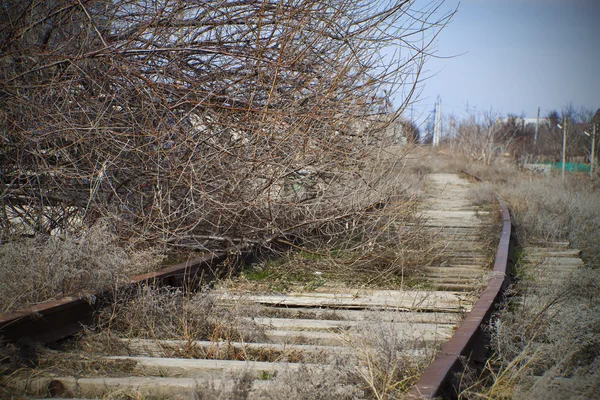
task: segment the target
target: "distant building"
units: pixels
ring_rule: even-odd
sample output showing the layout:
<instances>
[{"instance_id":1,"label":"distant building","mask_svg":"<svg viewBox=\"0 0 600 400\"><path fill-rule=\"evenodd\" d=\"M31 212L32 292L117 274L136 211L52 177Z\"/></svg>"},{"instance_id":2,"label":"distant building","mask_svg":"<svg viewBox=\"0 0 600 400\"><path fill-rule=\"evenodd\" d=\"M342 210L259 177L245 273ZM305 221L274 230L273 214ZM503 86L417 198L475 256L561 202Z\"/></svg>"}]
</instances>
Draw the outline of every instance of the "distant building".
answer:
<instances>
[{"instance_id":1,"label":"distant building","mask_svg":"<svg viewBox=\"0 0 600 400\"><path fill-rule=\"evenodd\" d=\"M536 125L536 118L523 118L520 120L522 120L524 125L527 126L530 124ZM550 122L550 120L546 118L540 118L539 121L540 124L549 124Z\"/></svg>"},{"instance_id":2,"label":"distant building","mask_svg":"<svg viewBox=\"0 0 600 400\"><path fill-rule=\"evenodd\" d=\"M525 128L531 125L535 126L536 122L536 118L506 117L501 119L503 123L507 123L508 122L512 119L514 118L515 124L516 125L520 125L524 128ZM550 120L547 118L539 118L539 124L541 125L546 124L550 125Z\"/></svg>"}]
</instances>

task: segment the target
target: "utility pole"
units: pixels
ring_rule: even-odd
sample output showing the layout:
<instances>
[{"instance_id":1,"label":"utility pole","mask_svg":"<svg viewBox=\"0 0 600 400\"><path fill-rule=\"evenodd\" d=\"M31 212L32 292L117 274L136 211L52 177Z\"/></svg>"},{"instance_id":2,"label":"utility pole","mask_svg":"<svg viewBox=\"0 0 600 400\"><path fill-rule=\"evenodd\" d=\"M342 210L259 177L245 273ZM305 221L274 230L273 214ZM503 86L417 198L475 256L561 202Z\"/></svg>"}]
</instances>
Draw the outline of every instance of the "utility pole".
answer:
<instances>
[{"instance_id":1,"label":"utility pole","mask_svg":"<svg viewBox=\"0 0 600 400\"><path fill-rule=\"evenodd\" d=\"M436 103L436 107L435 120L434 127L433 146L436 147L439 145L440 138L441 120L441 100L439 96L438 97Z\"/></svg>"},{"instance_id":2,"label":"utility pole","mask_svg":"<svg viewBox=\"0 0 600 400\"><path fill-rule=\"evenodd\" d=\"M563 181L565 179L566 163L566 155L567 135L567 118L563 117L563 138L562 159L562 177Z\"/></svg>"},{"instance_id":3,"label":"utility pole","mask_svg":"<svg viewBox=\"0 0 600 400\"><path fill-rule=\"evenodd\" d=\"M538 107L537 112L536 122L534 138L534 147L537 143L537 139L539 130L539 121L540 111L540 107Z\"/></svg>"},{"instance_id":4,"label":"utility pole","mask_svg":"<svg viewBox=\"0 0 600 400\"><path fill-rule=\"evenodd\" d=\"M440 140L443 135L443 127L441 119L442 117L441 111L442 101L440 96L439 101L439 128L438 143L438 145Z\"/></svg>"},{"instance_id":5,"label":"utility pole","mask_svg":"<svg viewBox=\"0 0 600 400\"><path fill-rule=\"evenodd\" d=\"M593 126L592 144L591 149L590 170L590 179L594 181L594 173L595 153L595 144L597 128L597 123L594 123Z\"/></svg>"}]
</instances>

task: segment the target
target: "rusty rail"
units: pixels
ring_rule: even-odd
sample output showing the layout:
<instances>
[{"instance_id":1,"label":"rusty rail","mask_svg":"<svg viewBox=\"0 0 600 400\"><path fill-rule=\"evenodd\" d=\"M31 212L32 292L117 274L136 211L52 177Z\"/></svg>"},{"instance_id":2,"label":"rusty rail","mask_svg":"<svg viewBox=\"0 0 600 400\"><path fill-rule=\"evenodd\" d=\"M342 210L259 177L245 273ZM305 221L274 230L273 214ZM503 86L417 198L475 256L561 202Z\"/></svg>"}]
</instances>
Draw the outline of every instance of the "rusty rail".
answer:
<instances>
[{"instance_id":1,"label":"rusty rail","mask_svg":"<svg viewBox=\"0 0 600 400\"><path fill-rule=\"evenodd\" d=\"M507 206L499 196L495 194L501 211L502 229L498 246L491 278L477 302L449 341L444 344L433 362L421 377L417 384L411 388L407 395L408 399L432 399L436 398L453 399L458 398L460 375L467 364L476 368L482 366L486 359L487 345L483 328L490 318L504 291L510 283L509 273L513 243L511 239L512 230L510 216ZM480 181L484 180L463 170L462 172Z\"/></svg>"},{"instance_id":2,"label":"rusty rail","mask_svg":"<svg viewBox=\"0 0 600 400\"><path fill-rule=\"evenodd\" d=\"M92 293L83 293L76 296L67 297L48 301L0 316L0 339L12 343L20 341L48 343L52 343L71 336L81 330L83 326L90 323L99 306L111 300L117 291L124 290L145 284L162 286L197 288L199 281L210 281L226 272L218 266L228 261L226 268L232 268L260 257L269 257L274 251L287 248L287 244L271 243L270 247L249 245L237 248L235 252L219 252L161 269L157 271L132 277L129 281L116 288L108 288Z\"/></svg>"},{"instance_id":3,"label":"rusty rail","mask_svg":"<svg viewBox=\"0 0 600 400\"><path fill-rule=\"evenodd\" d=\"M489 319L504 290L509 284L508 270L511 251L511 222L507 207L500 197L496 195L502 215L502 229L491 279L471 311L448 342L443 345L436 358L408 394L410 399L456 398L458 391L458 376L467 363L475 365L485 362L485 336L481 328ZM5 315L0 317L0 337L10 342L22 340L50 343L70 336L79 331L83 325L89 322L97 309L98 299L111 297L107 291L50 301ZM225 253L218 253L163 269L159 271L134 277L125 286L133 286L148 283L155 283L174 286L184 286L209 274L214 274L216 267L232 256ZM242 262L257 254L256 249L252 250L245 249L234 257ZM467 174L477 179L482 180L477 177Z\"/></svg>"},{"instance_id":4,"label":"rusty rail","mask_svg":"<svg viewBox=\"0 0 600 400\"><path fill-rule=\"evenodd\" d=\"M69 297L53 300L0 316L0 337L4 340L10 342L24 341L50 343L66 338L81 330L82 325L88 324L91 320L100 303L104 300L110 299L115 289L107 289L93 293L85 293L75 297ZM218 253L182 263L154 272L133 277L130 281L119 287L119 290L143 284L154 284L181 287L201 279L205 276L215 273L214 268L225 261L230 255L223 253ZM239 259L243 259L249 255L251 251L245 250L234 256Z\"/></svg>"}]
</instances>

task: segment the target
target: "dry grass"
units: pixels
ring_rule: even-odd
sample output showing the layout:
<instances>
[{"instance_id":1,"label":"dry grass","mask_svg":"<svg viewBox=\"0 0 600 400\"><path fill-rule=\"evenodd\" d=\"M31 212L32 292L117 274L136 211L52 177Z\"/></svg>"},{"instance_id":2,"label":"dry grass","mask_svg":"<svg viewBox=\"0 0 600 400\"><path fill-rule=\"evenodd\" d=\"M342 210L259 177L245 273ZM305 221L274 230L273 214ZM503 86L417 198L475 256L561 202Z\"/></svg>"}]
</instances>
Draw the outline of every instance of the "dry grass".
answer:
<instances>
[{"instance_id":1,"label":"dry grass","mask_svg":"<svg viewBox=\"0 0 600 400\"><path fill-rule=\"evenodd\" d=\"M526 291L523 306L510 306L498 314L491 329L494 355L488 363L483 374L466 379L461 399L550 399L572 398L591 399L596 397L600 380L600 311L597 306L597 300L600 295L600 270L581 270L574 273L570 279L557 285L531 287Z\"/></svg>"},{"instance_id":2,"label":"dry grass","mask_svg":"<svg viewBox=\"0 0 600 400\"><path fill-rule=\"evenodd\" d=\"M600 379L600 310L596 304L600 295L600 234L600 206L597 189L585 177L569 174L565 181L556 176L540 176L519 172L509 167L474 170L478 175L490 180L508 203L521 241L538 246L550 241L566 240L571 242L571 247L581 249L586 266L573 272L568 279L548 280L552 274L539 265L523 262L517 265L517 275L522 280L511 289L511 294L504 310L497 314L490 328L493 355L482 374L472 374L464 376L462 399L558 399L568 398L589 399L598 398ZM513 303L511 296L523 299L522 303ZM522 258L523 253L517 253L517 259Z\"/></svg>"},{"instance_id":3,"label":"dry grass","mask_svg":"<svg viewBox=\"0 0 600 400\"><path fill-rule=\"evenodd\" d=\"M121 292L114 303L103 309L98 317L98 323L94 330L98 332L106 331L121 337L152 339L175 339L192 341L199 340L208 340L218 342L237 341L244 342L261 340L263 336L263 329L252 322L242 318L245 314L243 309L236 307L229 307L217 304L214 298L207 295L203 292L197 293L192 293L180 288L155 288L147 286L140 286L129 292Z\"/></svg>"},{"instance_id":4,"label":"dry grass","mask_svg":"<svg viewBox=\"0 0 600 400\"><path fill-rule=\"evenodd\" d=\"M273 376L269 376L253 389L247 374L241 374L234 379L235 385L211 384L198 387L198 399L223 399L227 398L246 399L251 389L255 398L268 399L282 399L301 400L324 399L369 399L388 400L401 398L403 394L416 380L431 360L434 349L422 352L421 357L412 355L415 344L407 340L394 328L394 324L377 321L368 321L353 335L347 338L350 346L355 350L352 355L339 356L329 364L317 366L304 364L297 370L286 369Z\"/></svg>"},{"instance_id":5,"label":"dry grass","mask_svg":"<svg viewBox=\"0 0 600 400\"><path fill-rule=\"evenodd\" d=\"M0 247L0 272L3 278L0 284L0 314L19 308L62 296L73 295L83 291L94 291L117 285L121 281L133 275L154 270L163 259L162 252L152 249L141 251L129 250L121 246L116 236L112 234L105 224L99 224L75 234L67 234L56 236L25 238L4 243Z\"/></svg>"},{"instance_id":6,"label":"dry grass","mask_svg":"<svg viewBox=\"0 0 600 400\"><path fill-rule=\"evenodd\" d=\"M600 191L591 187L589 183L584 179L573 178L563 181L559 178L549 177L517 182L514 186L505 188L501 194L508 200L521 237L537 240L567 240L571 242L572 247L581 249L588 265L596 267L600 266L600 214Z\"/></svg>"},{"instance_id":7,"label":"dry grass","mask_svg":"<svg viewBox=\"0 0 600 400\"><path fill-rule=\"evenodd\" d=\"M400 398L418 379L432 360L435 353L435 348L423 348L418 341L409 340L397 331L395 323L378 321L366 321L352 342L358 361L358 366L354 372L357 379L369 398L381 400ZM392 320L401 321L402 315L396 315Z\"/></svg>"},{"instance_id":8,"label":"dry grass","mask_svg":"<svg viewBox=\"0 0 600 400\"><path fill-rule=\"evenodd\" d=\"M349 399L365 398L363 393L354 385L349 374L352 364L348 365L343 362L333 363L326 368L311 367L306 365L296 371L288 370L284 371L276 376L268 385L258 391L257 397L272 400L284 399L295 400L330 399L351 400Z\"/></svg>"},{"instance_id":9,"label":"dry grass","mask_svg":"<svg viewBox=\"0 0 600 400\"><path fill-rule=\"evenodd\" d=\"M486 183L481 184L477 185L470 189L467 194L467 197L472 204L479 207L483 207L490 208L490 204L491 205L495 203L494 189L491 185Z\"/></svg>"},{"instance_id":10,"label":"dry grass","mask_svg":"<svg viewBox=\"0 0 600 400\"><path fill-rule=\"evenodd\" d=\"M516 166L501 163L492 167L487 167L476 164L469 165L467 169L490 183L493 187L509 205L512 219L517 229L521 241L539 242L561 240L571 241L571 247L581 249L584 258L590 267L598 267L600 263L600 200L600 185L590 181L587 175L569 173L564 181L558 173L545 176L517 170Z\"/></svg>"},{"instance_id":11,"label":"dry grass","mask_svg":"<svg viewBox=\"0 0 600 400\"><path fill-rule=\"evenodd\" d=\"M206 384L197 387L194 397L195 400L223 400L227 399L236 400L243 400L247 399L250 393L254 376L248 372L242 372L240 373L227 375L218 383L211 381Z\"/></svg>"},{"instance_id":12,"label":"dry grass","mask_svg":"<svg viewBox=\"0 0 600 400\"><path fill-rule=\"evenodd\" d=\"M457 173L464 169L469 165L468 161L459 159L450 155L450 153L447 148L441 147L435 148L428 146L420 146L407 155L405 161L412 171L419 172L423 174L430 173L444 172L445 173Z\"/></svg>"},{"instance_id":13,"label":"dry grass","mask_svg":"<svg viewBox=\"0 0 600 400\"><path fill-rule=\"evenodd\" d=\"M364 394L348 381L348 367L341 363L334 363L327 366L316 366L303 365L298 369L285 369L274 376L265 375L262 380L256 381L254 375L246 371L226 374L219 380L214 379L204 384L198 385L194 398L198 400L223 400L227 399L244 400L250 397L255 398L277 400L281 399L296 400L331 399L346 400L364 398Z\"/></svg>"},{"instance_id":14,"label":"dry grass","mask_svg":"<svg viewBox=\"0 0 600 400\"><path fill-rule=\"evenodd\" d=\"M392 323L373 320L364 322L356 332L347 337L349 344L355 351L338 355L328 362L319 366L304 364L298 369L285 369L275 374L262 374L257 377L255 373L244 372L228 373L197 388L195 399L246 399L252 394L253 398L306 400L319 398L344 399L369 399L388 400L400 398L405 391L418 377L431 360L434 349L423 350L417 358L412 355L417 344L405 339ZM61 346L60 351L44 349L39 351L27 369L30 377L48 374L86 376L122 376L136 370L135 362L106 360L101 357L107 353L129 355L130 351L114 335L117 331L103 330L94 334L89 333L77 341ZM160 304L173 304L173 294L167 295L163 293L156 297L166 297ZM238 326L236 337L240 340L243 330L254 329ZM109 392L103 398L125 394L136 395L130 392L116 393ZM185 357L206 356L191 351L185 352ZM394 313L392 320L402 320L402 313ZM197 316L198 320L214 318L205 314ZM23 377L23 371L17 368L11 372ZM234 316L228 316L223 324L230 323ZM157 316L152 313L148 318L156 322ZM237 359L260 359L244 356ZM196 303L191 298L182 302ZM206 326L214 326L214 322L206 322ZM142 322L136 319L131 325ZM171 320L170 325L178 325ZM271 359L264 361L283 361ZM160 330L153 327L155 333Z\"/></svg>"},{"instance_id":15,"label":"dry grass","mask_svg":"<svg viewBox=\"0 0 600 400\"><path fill-rule=\"evenodd\" d=\"M431 264L439 256L433 245L433 234L418 227L400 229L394 226L389 226L396 234L396 240L392 239L393 234L386 238L373 236L373 240L357 242L351 247L348 241L339 247L335 246L305 249L287 254L275 261L267 261L245 267L239 277L232 277L231 282L224 282L223 285L272 292L286 292L292 290L311 291L324 286L363 286L396 288L409 286L412 277L420 275L422 267Z\"/></svg>"}]
</instances>

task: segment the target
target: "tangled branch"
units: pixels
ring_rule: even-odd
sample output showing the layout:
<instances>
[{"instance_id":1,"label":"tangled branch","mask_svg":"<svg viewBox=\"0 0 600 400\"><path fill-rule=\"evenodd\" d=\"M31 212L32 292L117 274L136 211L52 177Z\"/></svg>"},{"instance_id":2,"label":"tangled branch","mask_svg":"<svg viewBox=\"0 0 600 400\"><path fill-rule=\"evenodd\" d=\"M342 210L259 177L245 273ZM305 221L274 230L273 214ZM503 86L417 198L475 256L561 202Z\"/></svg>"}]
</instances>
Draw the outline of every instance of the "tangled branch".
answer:
<instances>
[{"instance_id":1,"label":"tangled branch","mask_svg":"<svg viewBox=\"0 0 600 400\"><path fill-rule=\"evenodd\" d=\"M2 235L50 233L109 218L122 238L204 248L229 246L233 243L264 242L275 236L363 212L382 194L377 185L382 177L365 168L370 152L386 132L385 128L403 109L391 110L391 95L400 95L406 105L412 95L430 44L451 15L432 20L437 3L415 11L413 1L303 0L270 1L246 0L195 1L177 0L67 0L35 1L5 0L0 2L0 128L2 144L0 151L0 228Z\"/></svg>"}]
</instances>

